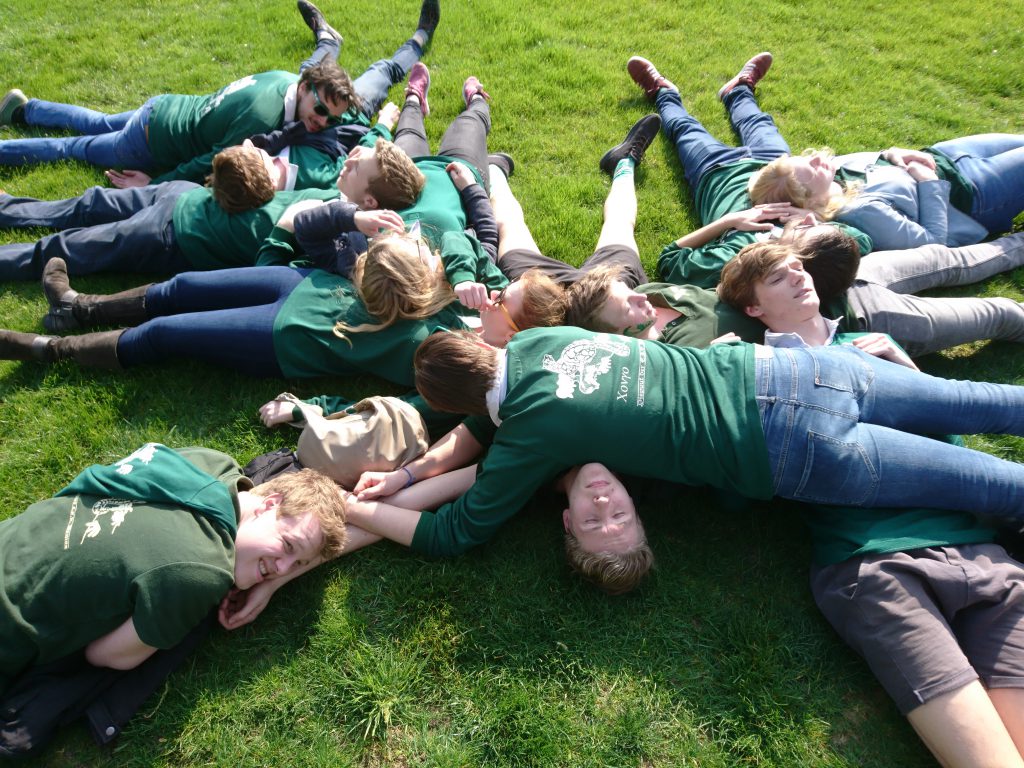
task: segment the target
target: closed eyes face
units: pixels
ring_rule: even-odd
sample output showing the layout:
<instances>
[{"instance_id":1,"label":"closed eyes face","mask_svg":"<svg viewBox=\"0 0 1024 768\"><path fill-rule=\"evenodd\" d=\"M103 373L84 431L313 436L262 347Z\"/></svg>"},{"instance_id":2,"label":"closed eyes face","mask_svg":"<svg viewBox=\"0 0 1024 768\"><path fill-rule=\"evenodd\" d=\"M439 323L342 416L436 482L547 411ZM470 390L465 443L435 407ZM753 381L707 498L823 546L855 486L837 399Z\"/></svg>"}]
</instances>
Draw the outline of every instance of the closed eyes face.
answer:
<instances>
[{"instance_id":1,"label":"closed eyes face","mask_svg":"<svg viewBox=\"0 0 1024 768\"><path fill-rule=\"evenodd\" d=\"M627 552L639 545L642 539L642 532L634 503L625 487L617 477L602 464L586 464L581 467L568 492L570 505L563 513L563 522L566 530L574 535L583 549L589 552Z\"/></svg>"},{"instance_id":2,"label":"closed eyes face","mask_svg":"<svg viewBox=\"0 0 1024 768\"><path fill-rule=\"evenodd\" d=\"M493 306L483 308L480 313L481 321L481 338L488 344L498 347L504 347L514 334L520 330L523 305L523 284L518 280L509 283L502 291L492 291L491 299Z\"/></svg>"},{"instance_id":3,"label":"closed eyes face","mask_svg":"<svg viewBox=\"0 0 1024 768\"><path fill-rule=\"evenodd\" d=\"M365 210L377 209L377 202L369 192L369 185L380 176L380 168L375 149L361 146L357 146L349 154L344 164L338 180L337 186L339 190L349 201L358 205Z\"/></svg>"},{"instance_id":4,"label":"closed eyes face","mask_svg":"<svg viewBox=\"0 0 1024 768\"><path fill-rule=\"evenodd\" d=\"M820 304L811 275L805 271L802 261L795 255L790 255L775 266L755 287L756 304L747 308L747 314L753 317L759 317L771 327L773 321L784 319L789 320L801 320L817 313Z\"/></svg>"},{"instance_id":5,"label":"closed eyes face","mask_svg":"<svg viewBox=\"0 0 1024 768\"><path fill-rule=\"evenodd\" d=\"M656 320L657 312L647 297L630 289L622 280L614 280L610 285L607 298L597 318L608 327L615 328L617 332L625 333L635 329L642 330Z\"/></svg>"},{"instance_id":6,"label":"closed eyes face","mask_svg":"<svg viewBox=\"0 0 1024 768\"><path fill-rule=\"evenodd\" d=\"M794 179L804 187L812 199L827 199L835 174L835 169L831 161L819 155L810 155L812 156L790 158L789 162Z\"/></svg>"}]
</instances>

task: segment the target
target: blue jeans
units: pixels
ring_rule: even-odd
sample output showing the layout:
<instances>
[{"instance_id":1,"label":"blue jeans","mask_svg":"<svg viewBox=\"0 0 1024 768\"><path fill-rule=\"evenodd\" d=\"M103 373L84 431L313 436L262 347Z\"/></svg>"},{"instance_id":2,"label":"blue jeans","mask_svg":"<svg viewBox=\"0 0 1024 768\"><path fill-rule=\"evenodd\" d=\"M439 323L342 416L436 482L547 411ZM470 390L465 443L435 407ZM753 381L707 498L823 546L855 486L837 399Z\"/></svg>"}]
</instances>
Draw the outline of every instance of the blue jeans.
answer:
<instances>
[{"instance_id":1,"label":"blue jeans","mask_svg":"<svg viewBox=\"0 0 1024 768\"><path fill-rule=\"evenodd\" d=\"M146 293L145 308L150 319L137 327L128 329L118 340L117 357L125 368L177 358L195 359L232 368L248 375L262 377L283 375L277 362L273 338L274 320L290 294L309 272L288 267L250 267L209 272L185 272L167 281L150 286Z\"/></svg>"},{"instance_id":2,"label":"blue jeans","mask_svg":"<svg viewBox=\"0 0 1024 768\"><path fill-rule=\"evenodd\" d=\"M731 123L739 135L743 146L737 147L728 146L711 136L698 120L688 113L683 106L678 92L668 89L660 89L655 100L665 134L675 145L688 184L695 193L705 175L714 168L748 159L771 161L790 152L789 146L781 136L771 116L761 111L751 89L745 85L734 87L725 100Z\"/></svg>"},{"instance_id":3,"label":"blue jeans","mask_svg":"<svg viewBox=\"0 0 1024 768\"><path fill-rule=\"evenodd\" d=\"M83 135L52 138L29 138L0 141L0 165L16 165L74 159L102 167L149 169L153 163L146 136L146 131L155 96L137 110L109 115L77 106L32 99L25 105L25 120L30 125L71 130Z\"/></svg>"},{"instance_id":4,"label":"blue jeans","mask_svg":"<svg viewBox=\"0 0 1024 768\"><path fill-rule=\"evenodd\" d=\"M66 261L71 276L103 271L126 271L164 274L190 269L190 264L177 247L173 226L173 213L180 195L199 187L188 181L175 181L125 190L93 187L77 198L55 201L46 201L0 195L0 227L48 226L64 230L44 237L34 243L20 243L0 246L0 280L38 279L50 258L61 257Z\"/></svg>"},{"instance_id":5,"label":"blue jeans","mask_svg":"<svg viewBox=\"0 0 1024 768\"><path fill-rule=\"evenodd\" d=\"M1005 232L1011 230L1014 217L1024 209L1024 135L991 133L964 137L934 144L932 148L950 159L958 170L970 181L974 188L974 197L970 215L992 233Z\"/></svg>"},{"instance_id":6,"label":"blue jeans","mask_svg":"<svg viewBox=\"0 0 1024 768\"><path fill-rule=\"evenodd\" d=\"M815 503L869 507L930 507L962 510L1020 521L1024 518L1024 465L932 439L925 434L998 433L1024 435L1024 387L939 379L872 356L848 345L801 349L776 348L756 360L755 392L761 414L777 496Z\"/></svg>"}]
</instances>

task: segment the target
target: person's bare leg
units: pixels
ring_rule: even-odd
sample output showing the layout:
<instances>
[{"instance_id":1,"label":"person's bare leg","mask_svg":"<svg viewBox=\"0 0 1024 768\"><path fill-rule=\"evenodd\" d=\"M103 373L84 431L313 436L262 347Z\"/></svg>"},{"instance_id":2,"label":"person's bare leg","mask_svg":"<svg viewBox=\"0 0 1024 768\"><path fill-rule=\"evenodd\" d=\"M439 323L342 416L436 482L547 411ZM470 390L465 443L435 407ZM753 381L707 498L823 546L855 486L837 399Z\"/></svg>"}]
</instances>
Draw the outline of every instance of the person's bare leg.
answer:
<instances>
[{"instance_id":1,"label":"person's bare leg","mask_svg":"<svg viewBox=\"0 0 1024 768\"><path fill-rule=\"evenodd\" d=\"M628 164L623 162L613 175L611 188L604 204L604 221L595 251L610 245L623 245L638 253L638 248L635 238L635 228L637 213L637 200L634 177L634 167L624 167Z\"/></svg>"},{"instance_id":2,"label":"person's bare leg","mask_svg":"<svg viewBox=\"0 0 1024 768\"><path fill-rule=\"evenodd\" d=\"M498 256L499 261L508 251L521 249L540 252L538 247L526 223L522 207L513 194L504 172L495 165L488 166L490 185L490 198L498 228L499 235Z\"/></svg>"},{"instance_id":3,"label":"person's bare leg","mask_svg":"<svg viewBox=\"0 0 1024 768\"><path fill-rule=\"evenodd\" d=\"M1019 753L1024 755L1024 688L993 688L988 690L988 695L1016 746Z\"/></svg>"},{"instance_id":4,"label":"person's bare leg","mask_svg":"<svg viewBox=\"0 0 1024 768\"><path fill-rule=\"evenodd\" d=\"M975 681L954 691L942 695L911 711L907 717L910 723L940 764L949 768L969 767L976 768L1003 768L1024 766L1024 761L993 701L980 682Z\"/></svg>"}]
</instances>

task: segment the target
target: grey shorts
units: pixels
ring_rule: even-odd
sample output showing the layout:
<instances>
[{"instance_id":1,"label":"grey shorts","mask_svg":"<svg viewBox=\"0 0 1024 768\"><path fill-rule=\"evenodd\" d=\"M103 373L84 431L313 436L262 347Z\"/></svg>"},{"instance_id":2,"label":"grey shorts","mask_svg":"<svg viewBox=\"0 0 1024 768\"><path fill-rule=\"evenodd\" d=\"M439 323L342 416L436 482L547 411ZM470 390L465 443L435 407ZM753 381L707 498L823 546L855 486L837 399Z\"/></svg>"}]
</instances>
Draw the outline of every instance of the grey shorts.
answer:
<instances>
[{"instance_id":1,"label":"grey shorts","mask_svg":"<svg viewBox=\"0 0 1024 768\"><path fill-rule=\"evenodd\" d=\"M570 285L576 282L586 273L600 266L617 266L623 269L622 279L631 288L649 282L636 251L624 245L610 245L598 249L578 268L528 249L513 249L502 255L497 262L499 269L510 279L517 279L530 268L538 268L554 280L564 285Z\"/></svg>"},{"instance_id":2,"label":"grey shorts","mask_svg":"<svg viewBox=\"0 0 1024 768\"><path fill-rule=\"evenodd\" d=\"M904 715L930 700L979 679L989 688L1024 688L1024 567L994 543L922 549L856 558L811 571L811 585L816 603L844 641L861 655Z\"/></svg>"}]
</instances>

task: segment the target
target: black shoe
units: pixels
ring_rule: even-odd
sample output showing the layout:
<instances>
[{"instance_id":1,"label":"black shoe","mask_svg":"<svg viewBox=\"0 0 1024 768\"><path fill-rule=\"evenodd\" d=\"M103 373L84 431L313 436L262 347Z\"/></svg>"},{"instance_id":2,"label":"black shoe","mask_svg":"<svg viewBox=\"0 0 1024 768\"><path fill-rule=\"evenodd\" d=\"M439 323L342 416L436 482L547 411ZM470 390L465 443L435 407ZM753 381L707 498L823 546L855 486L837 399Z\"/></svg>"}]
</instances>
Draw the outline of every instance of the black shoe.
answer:
<instances>
[{"instance_id":1,"label":"black shoe","mask_svg":"<svg viewBox=\"0 0 1024 768\"><path fill-rule=\"evenodd\" d=\"M343 39L342 35L330 25L327 22L323 14L318 7L308 0L297 0L297 7L305 22L311 28L318 41L323 32L333 37L338 41L339 45L343 44Z\"/></svg>"},{"instance_id":2,"label":"black shoe","mask_svg":"<svg viewBox=\"0 0 1024 768\"><path fill-rule=\"evenodd\" d=\"M432 38L440 19L440 9L439 0L424 0L416 30L423 30Z\"/></svg>"},{"instance_id":3,"label":"black shoe","mask_svg":"<svg viewBox=\"0 0 1024 768\"><path fill-rule=\"evenodd\" d=\"M639 165L647 149L659 132L661 125L661 120L658 114L651 114L640 119L628 132L623 142L607 151L600 161L600 169L612 176L618 163L622 159L629 158Z\"/></svg>"},{"instance_id":4,"label":"black shoe","mask_svg":"<svg viewBox=\"0 0 1024 768\"><path fill-rule=\"evenodd\" d=\"M508 180L513 175L515 167L515 163L512 157L506 153L500 152L498 153L492 153L487 156L488 161L488 165L493 165L499 168Z\"/></svg>"}]
</instances>

